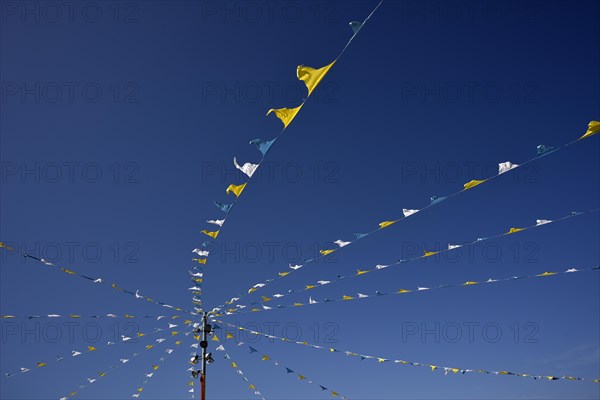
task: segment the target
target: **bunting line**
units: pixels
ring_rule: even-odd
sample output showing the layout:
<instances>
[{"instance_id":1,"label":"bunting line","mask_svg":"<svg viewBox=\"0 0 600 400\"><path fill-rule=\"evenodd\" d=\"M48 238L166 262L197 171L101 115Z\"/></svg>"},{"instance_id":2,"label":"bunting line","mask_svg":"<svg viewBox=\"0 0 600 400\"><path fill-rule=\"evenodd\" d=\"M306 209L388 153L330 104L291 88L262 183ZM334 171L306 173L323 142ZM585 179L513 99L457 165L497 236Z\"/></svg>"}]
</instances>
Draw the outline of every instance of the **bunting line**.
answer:
<instances>
[{"instance_id":1,"label":"bunting line","mask_svg":"<svg viewBox=\"0 0 600 400\"><path fill-rule=\"evenodd\" d=\"M165 308L172 309L192 315L197 315L180 307L175 307L166 303L159 301L147 296L139 294L139 289L134 292L121 287L114 283L110 283L102 278L96 278L87 276L76 272L76 271L63 267L61 267L47 260L30 255L26 253L18 252L4 243L0 242L0 247L15 254L20 254L24 257L37 261L37 262L61 271L65 274L82 278L90 282L103 285L108 285L112 288L123 293L133 296L138 300L145 300L151 303L159 305Z\"/></svg>"},{"instance_id":2,"label":"bunting line","mask_svg":"<svg viewBox=\"0 0 600 400\"><path fill-rule=\"evenodd\" d=\"M121 340L116 342L109 341L104 345L100 347L88 345L86 350L78 351L73 349L70 356L72 358L77 357L107 348L116 344L126 342L135 339L145 340L150 338L149 336L157 333L166 331L171 333L171 336L176 336L181 332L172 330L178 327L178 325L169 323L167 329L159 328L154 328L154 331L149 333L137 332L135 336L129 337L121 334ZM55 360L51 361L43 361L37 362L35 367L21 367L18 372L4 373L5 377L9 378L23 374L35 369L45 368L56 364L66 359L67 356L57 355ZM162 338L154 340L160 344L167 339ZM151 349L155 345L147 345L146 347L150 346ZM147 339L141 339L145 337Z\"/></svg>"},{"instance_id":3,"label":"bunting line","mask_svg":"<svg viewBox=\"0 0 600 400\"><path fill-rule=\"evenodd\" d=\"M320 301L315 300L310 296L307 303L301 303L297 302L287 305L279 305L272 307L263 306L262 308L254 308L246 312L236 314L241 314L249 312L260 312L279 309L301 307L309 305L364 299L392 295L399 295L433 290L476 285L489 284L508 281L537 278L569 273L586 272L592 271L600 269L597 265L596 267L579 270L575 268L571 268L561 272L546 272L534 275L515 276L507 278L494 279L490 278L485 281L466 281L462 283L452 284L443 284L437 287L419 286L415 289L400 289L395 292L387 293L378 290L371 294L357 293L353 295L343 295L338 298L326 298Z\"/></svg>"},{"instance_id":4,"label":"bunting line","mask_svg":"<svg viewBox=\"0 0 600 400\"><path fill-rule=\"evenodd\" d=\"M271 357L261 352L261 361L269 361L273 363L273 365L282 368L286 370L286 374L293 374L298 376L298 380L305 382L309 384L316 385L323 391L330 392L333 397L339 397L344 400L348 398L336 391L331 390L324 386L314 382L305 375L298 373L290 368L286 367L281 363L275 360ZM239 342L238 345L244 345L248 347L251 354L256 353L257 355L260 354L258 350L242 342ZM230 334L227 335L231 335L231 338L235 338Z\"/></svg>"},{"instance_id":5,"label":"bunting line","mask_svg":"<svg viewBox=\"0 0 600 400\"><path fill-rule=\"evenodd\" d=\"M129 358L125 358L119 359L119 364L112 365L102 371L97 372L98 378L87 378L88 383L79 386L77 389L70 392L66 395L60 398L60 400L67 400L76 396L85 388L91 386L97 379L104 378L108 374L124 365L128 364L131 360L135 359L140 356L140 355L153 349L155 346L148 345L141 351L132 353ZM181 344L181 340L174 342L177 346ZM183 334L185 335L189 335L189 332Z\"/></svg>"},{"instance_id":6,"label":"bunting line","mask_svg":"<svg viewBox=\"0 0 600 400\"><path fill-rule=\"evenodd\" d=\"M339 350L332 347L326 347L308 343L307 341L294 341L286 338L255 331L239 326L214 319L216 321L236 329L244 331L256 336L261 336L285 342L304 346L319 350L323 350L332 353L343 353L347 356L358 357L362 360L375 360L379 363L391 362L397 364L421 367L425 367L429 369L433 372L437 370L442 370L447 374L451 372L454 374L479 373L495 375L499 376L504 375L517 376L519 377L552 381L560 380L579 381L590 381L594 383L600 383L600 379L593 379L574 376L560 376L538 375L505 371L492 371L480 369L466 369L454 367L448 367L399 359L384 358L379 356L366 355L355 352Z\"/></svg>"},{"instance_id":7,"label":"bunting line","mask_svg":"<svg viewBox=\"0 0 600 400\"><path fill-rule=\"evenodd\" d=\"M103 315L92 315L86 316L73 313L68 314L52 314L36 315L32 314L24 316L10 315L0 315L0 319L10 319L23 318L30 319L59 318L66 319L64 318L73 319L88 319L117 318L132 319L136 318L143 319L151 319L155 318L158 320L165 318L169 318L174 319L182 317L179 315L170 316L158 315L138 315L124 314L122 315L110 313Z\"/></svg>"},{"instance_id":8,"label":"bunting line","mask_svg":"<svg viewBox=\"0 0 600 400\"><path fill-rule=\"evenodd\" d=\"M131 398L140 398L144 390L146 385L151 378L157 373L162 363L164 363L167 358L173 353L175 349L169 348L165 350L166 355L163 355L156 364L151 365L152 370L148 373L144 373L146 379L142 380L140 386L136 390L136 392L132 394ZM182 341L178 341L174 342L175 346L179 347Z\"/></svg>"},{"instance_id":9,"label":"bunting line","mask_svg":"<svg viewBox=\"0 0 600 400\"><path fill-rule=\"evenodd\" d=\"M200 315L203 313L202 302L202 293L203 277L204 273L203 268L197 267L192 267L193 270L197 272L188 271L190 278L193 283L193 287L188 288L188 290L192 291L192 303L194 307L194 311L196 315ZM199 251L199 249L195 249L194 252Z\"/></svg>"},{"instance_id":10,"label":"bunting line","mask_svg":"<svg viewBox=\"0 0 600 400\"><path fill-rule=\"evenodd\" d=\"M519 164L514 164L508 161L499 164L498 174L482 180L473 180L464 184L462 189L447 196L442 197L436 196L431 196L431 203L420 209L403 209L403 216L390 220L380 222L377 229L364 233L355 233L353 240L346 241L339 239L334 241L335 247L320 250L318 255L313 259L308 259L304 260L303 264L288 266L291 270L278 273L278 276L258 283L249 288L247 292L239 294L230 300L212 309L221 309L228 305L233 304L259 289L264 287L273 282L280 280L307 265L316 262L321 259L344 248L357 242L365 237L380 231L400 221L408 218L431 207L439 204L443 201L460 194L475 187L495 179L506 173L517 169L548 155L559 151L583 139L587 138L600 132L600 122L596 121L591 121L588 125L587 131L580 137L557 148L545 145L537 145L537 156Z\"/></svg>"},{"instance_id":11,"label":"bunting line","mask_svg":"<svg viewBox=\"0 0 600 400\"><path fill-rule=\"evenodd\" d=\"M506 236L559 222L582 215L598 212L600 209L596 209L582 212L573 212L560 218L553 220L537 219L535 225L519 228L511 228L507 231L490 237L480 237L470 242L459 244L455 244L449 243L447 249L424 251L423 255L407 259L401 259L389 264L378 264L371 269L360 270L359 268L355 274L347 276L338 275L336 279L332 280L326 280L322 279L313 284L307 285L301 289L291 289L286 293L277 293L270 296L262 296L262 304L267 303L275 299L279 300L287 296L326 286L330 286L341 281L365 275L369 273L383 270L387 268L401 265L416 261L439 254L456 251L461 248L472 246L482 243L486 241L500 238ZM243 313L242 309L259 304L261 303L252 302L247 305L236 304L234 308L228 308L224 314L229 315ZM213 309L215 317L220 315L218 310ZM262 309L270 309L273 308L263 305ZM261 311L254 308L249 311Z\"/></svg>"},{"instance_id":12,"label":"bunting line","mask_svg":"<svg viewBox=\"0 0 600 400\"><path fill-rule=\"evenodd\" d=\"M251 383L244 373L240 368L236 362L232 359L226 350L223 344L220 344L216 349L216 351L222 351L225 353L224 358L231 361L231 368L235 369L236 373L241 376L242 380L249 383L248 389L256 396L262 398L262 400L266 400L263 394L257 389L255 384ZM219 342L217 335L215 334L212 340Z\"/></svg>"}]
</instances>

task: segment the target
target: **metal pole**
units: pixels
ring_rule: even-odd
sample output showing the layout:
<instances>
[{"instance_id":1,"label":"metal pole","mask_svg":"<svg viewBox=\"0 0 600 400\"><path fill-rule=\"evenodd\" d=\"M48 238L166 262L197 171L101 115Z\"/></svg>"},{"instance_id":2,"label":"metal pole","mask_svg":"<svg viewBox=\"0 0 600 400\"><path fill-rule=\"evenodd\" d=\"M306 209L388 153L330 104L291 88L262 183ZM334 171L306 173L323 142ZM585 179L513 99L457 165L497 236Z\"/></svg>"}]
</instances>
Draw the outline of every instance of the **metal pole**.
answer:
<instances>
[{"instance_id":1,"label":"metal pole","mask_svg":"<svg viewBox=\"0 0 600 400\"><path fill-rule=\"evenodd\" d=\"M202 358L201 371L200 382L201 386L200 390L201 394L201 400L206 400L205 394L206 384L206 347L202 347ZM202 341L206 342L207 338L207 315L208 314L204 313L203 318L203 326Z\"/></svg>"}]
</instances>

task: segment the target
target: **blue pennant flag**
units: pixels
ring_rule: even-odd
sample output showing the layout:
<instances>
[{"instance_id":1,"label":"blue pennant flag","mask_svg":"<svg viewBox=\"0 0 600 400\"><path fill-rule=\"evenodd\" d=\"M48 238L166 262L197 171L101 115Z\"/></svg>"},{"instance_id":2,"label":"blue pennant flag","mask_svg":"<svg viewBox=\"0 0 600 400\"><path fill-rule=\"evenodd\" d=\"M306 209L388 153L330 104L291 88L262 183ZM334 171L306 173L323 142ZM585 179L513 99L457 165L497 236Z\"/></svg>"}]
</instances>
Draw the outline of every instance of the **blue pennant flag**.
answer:
<instances>
[{"instance_id":1,"label":"blue pennant flag","mask_svg":"<svg viewBox=\"0 0 600 400\"><path fill-rule=\"evenodd\" d=\"M228 213L232 207L234 205L232 204L223 204L219 202L215 201L214 202L215 206L225 213Z\"/></svg>"},{"instance_id":2,"label":"blue pennant flag","mask_svg":"<svg viewBox=\"0 0 600 400\"><path fill-rule=\"evenodd\" d=\"M276 138L269 141L264 141L260 139L255 139L251 141L250 140L250 144L255 144L264 157L269 150L270 148L276 140Z\"/></svg>"},{"instance_id":3,"label":"blue pennant flag","mask_svg":"<svg viewBox=\"0 0 600 400\"><path fill-rule=\"evenodd\" d=\"M447 197L432 196L431 199L431 205L434 205L439 203L445 200Z\"/></svg>"},{"instance_id":4,"label":"blue pennant flag","mask_svg":"<svg viewBox=\"0 0 600 400\"><path fill-rule=\"evenodd\" d=\"M538 157L544 155L550 154L552 152L556 150L554 147L541 144L537 146L537 155Z\"/></svg>"}]
</instances>

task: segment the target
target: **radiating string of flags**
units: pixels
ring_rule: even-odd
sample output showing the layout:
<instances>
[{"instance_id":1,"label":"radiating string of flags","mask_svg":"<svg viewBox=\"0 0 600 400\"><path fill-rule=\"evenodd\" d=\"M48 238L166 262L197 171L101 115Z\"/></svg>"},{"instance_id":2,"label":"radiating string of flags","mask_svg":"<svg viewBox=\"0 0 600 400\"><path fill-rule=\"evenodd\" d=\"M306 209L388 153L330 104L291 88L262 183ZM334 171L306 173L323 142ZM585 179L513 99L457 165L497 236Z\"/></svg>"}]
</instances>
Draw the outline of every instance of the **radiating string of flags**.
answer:
<instances>
[{"instance_id":1,"label":"radiating string of flags","mask_svg":"<svg viewBox=\"0 0 600 400\"><path fill-rule=\"evenodd\" d=\"M45 259L36 257L26 253L20 253L24 258L29 258L37 262L61 271L66 274L72 276L82 278L89 282L102 285L107 285L115 290L131 296L138 300L145 300L149 302L160 306L164 308L170 309L192 315L196 315L194 313L186 310L152 298L148 296L140 294L138 290L133 291L121 287L115 283L99 277L91 277L77 272L68 268L59 266ZM0 242L0 248L5 249L15 254L20 254L16 250L4 243Z\"/></svg>"},{"instance_id":2,"label":"radiating string of flags","mask_svg":"<svg viewBox=\"0 0 600 400\"><path fill-rule=\"evenodd\" d=\"M240 293L234 297L235 301L231 301L218 305L213 311L235 303L243 298L275 281L282 279L309 264L314 263L321 259L346 247L353 244L367 236L380 231L400 221L410 217L429 208L439 204L443 201L469 190L484 183L489 182L510 171L513 171L541 158L565 148L579 141L592 136L600 132L600 122L596 121L591 121L588 125L586 132L580 137L557 148L546 145L541 145L537 146L537 156L519 164L515 164L509 161L499 163L498 173L488 178L480 180L472 180L464 184L462 189L447 196L440 197L436 196L431 197L430 203L421 209L403 209L403 215L395 219L383 221L378 224L378 228L365 233L354 233L355 238L347 241L340 239L333 241L336 246L326 249L321 249L315 258L304 260L303 264L293 265L289 266L291 270L281 272L275 277L258 283L249 288L247 292Z\"/></svg>"},{"instance_id":3,"label":"radiating string of flags","mask_svg":"<svg viewBox=\"0 0 600 400\"><path fill-rule=\"evenodd\" d=\"M201 342L201 338L199 330L198 326L201 324L198 323L194 324L194 328L196 328L194 332L194 338L196 342L189 347L197 350L190 353L191 359L189 363L193 365L185 371L190 372L194 378L195 370L193 366L199 363L200 354L198 354L199 348ZM194 398L195 386L195 380L187 381L187 385L192 387L188 391L188 393L191 393L191 398Z\"/></svg>"},{"instance_id":4,"label":"radiating string of flags","mask_svg":"<svg viewBox=\"0 0 600 400\"><path fill-rule=\"evenodd\" d=\"M369 273L383 270L392 267L403 265L440 254L457 251L462 248L476 245L491 240L548 225L559 222L579 216L594 213L600 211L600 209L594 210L579 212L573 212L555 220L537 219L534 225L519 228L513 227L508 230L496 235L487 237L480 237L470 242L459 244L456 242L449 243L446 249L424 251L422 255L406 259L401 259L389 264L378 264L370 269L357 269L355 274L346 276L338 275L337 278L332 280L320 279L316 283L307 285L303 288L299 289L291 289L284 293L278 293L268 296L262 296L262 308L266 310L274 308L263 304L275 300L280 300L287 296L307 291L326 286L329 287L334 284L344 280L364 276ZM234 308L228 308L223 314L228 315L243 313L247 307L256 305L261 303L252 302L247 305L236 304ZM219 316L220 310L214 310L214 315ZM252 308L251 312L261 311L260 309Z\"/></svg>"},{"instance_id":5,"label":"radiating string of flags","mask_svg":"<svg viewBox=\"0 0 600 400\"><path fill-rule=\"evenodd\" d=\"M273 365L285 370L287 375L292 374L298 378L298 380L305 382L312 385L317 385L321 391L326 391L330 393L333 397L341 397L339 398L344 399L348 398L336 391L332 390L325 386L317 383L313 381L305 375L297 372L294 370L284 365L270 356L264 353L260 352L261 361L265 362L271 362ZM238 342L238 346L247 346L251 355L255 353L259 356L259 351L255 348L242 342ZM234 339L234 336L228 332L227 337L233 339Z\"/></svg>"},{"instance_id":6,"label":"radiating string of flags","mask_svg":"<svg viewBox=\"0 0 600 400\"><path fill-rule=\"evenodd\" d=\"M225 353L224 358L230 360L231 364L230 363L231 368L235 370L238 375L240 375L242 380L249 384L248 388L255 396L260 397L265 400L262 393L258 389L255 384L251 383L245 374L239 366L238 362L234 361L226 350L223 344L221 342L218 347L214 350L218 351L222 351ZM220 342L216 333L211 340L218 342Z\"/></svg>"},{"instance_id":7,"label":"radiating string of flags","mask_svg":"<svg viewBox=\"0 0 600 400\"><path fill-rule=\"evenodd\" d=\"M526 378L553 381L561 380L578 381L584 381L596 383L600 383L600 379L594 379L565 375L561 376L547 375L538 375L513 372L504 370L500 371L495 371L480 369L468 369L455 367L441 366L438 364L432 364L396 359L382 357L363 354L356 352L340 350L333 347L329 347L321 346L304 341L296 341L285 338L256 331L215 319L211 320L218 322L233 328L247 332L255 336L261 336L280 341L299 345L332 353L341 353L347 356L359 358L362 360L374 360L378 363L391 363L410 366L420 367L424 367L430 370L431 372L443 370L446 375L450 374L454 375L456 374L477 373L501 376L514 376Z\"/></svg>"},{"instance_id":8,"label":"radiating string of flags","mask_svg":"<svg viewBox=\"0 0 600 400\"><path fill-rule=\"evenodd\" d=\"M217 238L232 210L241 196L242 192L251 181L255 173L263 163L269 151L275 143L284 133L290 124L328 72L344 53L352 41L358 34L361 29L373 15L384 1L380 1L363 22L353 21L349 24L353 33L337 57L330 64L317 69L302 65L297 66L297 78L304 83L307 88L307 95L300 105L294 108L268 109L267 116L272 113L284 124L282 130L272 140L253 139L248 143L255 145L261 154L261 158L256 164L249 162L239 165L237 157L233 157L233 163L236 169L240 170L247 178L241 185L230 184L225 191L228 196L231 192L235 197L229 205L217 201L213 202L219 210L224 213L224 217L207 220L207 223L216 227L202 230L201 232L213 240ZM199 256L192 261L205 265L208 260L209 254L208 245L212 241L205 241L200 248L196 248L192 251Z\"/></svg>"},{"instance_id":9,"label":"radiating string of flags","mask_svg":"<svg viewBox=\"0 0 600 400\"><path fill-rule=\"evenodd\" d=\"M75 390L69 392L64 396L59 399L61 400L67 400L74 397L78 395L82 390L91 385L99 379L103 378L110 373L119 368L125 365L137 358L144 353L149 351L155 348L155 346L150 347L146 346L143 350L136 352L132 353L128 358L120 358L118 363L109 366L101 371L97 372L97 378L87 378L87 383L81 385ZM178 346L182 343L182 340L175 341L175 345ZM183 334L185 335L189 335L189 332ZM167 349L167 351L173 349ZM159 345L163 343L162 341Z\"/></svg>"},{"instance_id":10,"label":"radiating string of flags","mask_svg":"<svg viewBox=\"0 0 600 400\"><path fill-rule=\"evenodd\" d=\"M169 348L165 350L166 355L161 356L158 362L151 365L149 372L144 373L145 378L141 382L135 393L132 394L131 398L140 398L149 380L153 378L158 372L161 366L170 355L178 348L181 343L182 342L178 340L174 342L175 348Z\"/></svg>"},{"instance_id":11,"label":"radiating string of flags","mask_svg":"<svg viewBox=\"0 0 600 400\"><path fill-rule=\"evenodd\" d=\"M24 316L10 315L0 315L0 319L14 319L18 318L35 319L49 319L53 318L72 319L101 319L105 318L120 319L153 319L160 320L164 318L169 318L173 319L182 318L182 316L176 315L172 316L156 315L142 315L122 314L124 315L110 313L102 315L91 315L87 316L74 313L70 313L68 314L45 314L41 315L32 314Z\"/></svg>"},{"instance_id":12,"label":"radiating string of flags","mask_svg":"<svg viewBox=\"0 0 600 400\"><path fill-rule=\"evenodd\" d=\"M102 350L115 345L118 343L131 342L135 340L139 340L144 341L149 339L154 335L161 332L169 332L171 337L179 335L181 331L174 331L179 325L168 322L167 328L156 328L151 332L146 333L142 332L136 332L135 335L130 336L122 335L119 341L109 341L104 345L101 346L97 345L93 346L89 344L86 349L72 350L70 356L71 358L79 358L84 355ZM4 373L4 376L8 378L27 373L33 370L53 366L63 361L69 356L61 355L57 355L54 361L38 361L35 366L27 367L22 367L17 371L9 373ZM166 338L159 338L154 341L158 344L164 342ZM156 345L153 344L149 344L145 346L150 349ZM186 321L185 325L189 325L192 321Z\"/></svg>"},{"instance_id":13,"label":"radiating string of flags","mask_svg":"<svg viewBox=\"0 0 600 400\"><path fill-rule=\"evenodd\" d=\"M496 279L490 278L484 281L469 280L464 282L453 284L444 284L437 286L418 286L414 289L400 289L394 292L388 293L378 290L371 294L359 293L351 295L344 295L333 298L328 298L318 301L311 296L308 298L306 303L294 302L296 303L285 305L279 305L271 307L265 306L261 308L253 308L246 312L260 312L279 309L301 307L311 305L372 298L390 295L401 295L411 293L421 292L433 290L467 286L490 284L509 281L547 277L562 274L567 274L583 272L595 271L600 269L600 267L596 266L591 268L583 269L570 268L564 271L552 272L547 271L539 274L531 275L514 276L506 278L500 278Z\"/></svg>"},{"instance_id":14,"label":"radiating string of flags","mask_svg":"<svg viewBox=\"0 0 600 400\"><path fill-rule=\"evenodd\" d=\"M302 65L297 66L297 78L304 83L307 88L307 96L298 107L290 108L268 109L267 116L272 113L283 123L283 127L279 134L273 139L266 141L259 139L254 139L249 142L255 145L261 154L261 160L256 164L248 162L240 165L235 156L233 160L234 167L241 171L248 179L242 184L238 185L230 184L226 189L226 194L234 193L235 198L231 204L225 204L218 202L214 202L217 208L226 214L220 219L208 220L207 223L217 226L217 230L213 231L204 230L200 231L213 239L216 239L221 229L225 224L230 212L237 202L242 192L265 160L267 154L276 141L280 138L328 72L344 53L352 41L362 28L384 1L381 0L362 23L355 21L350 23L353 34L337 57L329 64L323 67L317 69ZM199 263L205 264L207 259L197 259Z\"/></svg>"}]
</instances>

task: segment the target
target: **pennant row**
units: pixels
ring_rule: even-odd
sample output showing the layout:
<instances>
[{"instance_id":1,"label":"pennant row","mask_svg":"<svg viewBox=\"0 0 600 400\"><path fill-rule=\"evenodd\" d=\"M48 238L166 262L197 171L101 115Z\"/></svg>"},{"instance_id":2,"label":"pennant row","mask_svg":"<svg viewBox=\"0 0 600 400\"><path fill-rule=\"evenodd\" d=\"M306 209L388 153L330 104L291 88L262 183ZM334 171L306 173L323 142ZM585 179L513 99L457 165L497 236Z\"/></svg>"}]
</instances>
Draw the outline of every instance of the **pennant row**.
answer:
<instances>
[{"instance_id":1,"label":"pennant row","mask_svg":"<svg viewBox=\"0 0 600 400\"><path fill-rule=\"evenodd\" d=\"M559 380L580 381L591 381L595 383L600 383L600 379L592 379L565 375L561 376L537 375L505 371L492 371L480 369L468 369L453 367L448 367L399 359L394 359L368 355L355 352L339 350L332 347L327 347L311 344L306 341L294 341L286 338L255 331L236 325L214 319L216 321L239 330L242 330L256 336L262 336L273 339L304 346L333 353L342 353L348 356L357 357L363 360L375 360L379 363L391 363L421 367L425 367L433 372L437 370L443 370L446 374L451 373L455 374L478 373L497 375L508 375L534 379L553 381Z\"/></svg>"},{"instance_id":2,"label":"pennant row","mask_svg":"<svg viewBox=\"0 0 600 400\"><path fill-rule=\"evenodd\" d=\"M265 141L259 138L251 140L248 144L255 144L261 155L261 160L256 164L248 162L240 165L234 155L233 163L236 169L240 170L247 178L246 182L239 185L231 184L226 188L226 194L234 193L235 198L231 204L225 204L214 201L215 206L226 215L221 219L206 220L208 224L216 225L218 229L209 231L205 229L200 232L214 239L217 238L231 211L249 182L265 159L268 152L276 141L281 137L289 125L312 94L316 88L336 62L340 59L352 41L358 34L361 29L381 5L384 0L380 0L378 4L362 22L354 21L349 23L353 33L337 57L329 64L323 67L317 69L303 65L299 65L296 72L297 78L304 83L307 88L307 96L298 107L292 108L268 109L267 116L272 113L283 123L283 128L275 138ZM200 250L203 254L198 253L201 258L193 259L202 265L207 263L209 253L205 250Z\"/></svg>"},{"instance_id":3,"label":"pennant row","mask_svg":"<svg viewBox=\"0 0 600 400\"><path fill-rule=\"evenodd\" d=\"M85 388L88 387L99 379L104 377L111 372L129 363L129 361L134 360L142 354L154 348L154 346L150 347L146 346L146 348L140 352L136 352L131 355L128 359L120 359L118 364L110 366L102 371L97 372L97 378L87 378L88 383L81 385L75 390L68 392L68 394L60 398L60 400L67 400L76 396ZM174 342L175 346L179 346L182 342L180 339ZM169 348L164 351L168 354L172 353L174 349ZM155 371L159 369L159 365L153 365L152 368ZM184 335L188 336L189 332ZM128 360L125 362L122 360ZM137 392L141 394L141 391Z\"/></svg>"},{"instance_id":4,"label":"pennant row","mask_svg":"<svg viewBox=\"0 0 600 400\"><path fill-rule=\"evenodd\" d=\"M596 121L591 121L588 125L587 131L577 139L572 141L557 148L545 145L541 145L537 146L537 155L534 157L520 164L514 164L509 161L505 162L499 164L498 174L483 180L473 180L463 185L463 189L444 197L435 196L431 197L431 203L420 209L403 209L403 216L396 219L380 222L378 228L366 233L354 233L355 239L346 241L339 239L334 241L335 247L320 250L319 255L313 259L308 259L304 260L303 264L294 265L290 264L290 271L279 272L278 276L258 283L249 288L247 292L239 294L227 302L216 307L213 311L218 310L233 304L261 288L273 282L277 281L306 266L312 263L362 239L367 236L380 231L398 222L414 215L438 204L445 200L455 196L484 183L492 181L507 172L514 170L571 145L583 139L587 138L600 132L600 122Z\"/></svg>"},{"instance_id":5,"label":"pennant row","mask_svg":"<svg viewBox=\"0 0 600 400\"><path fill-rule=\"evenodd\" d=\"M240 378L249 384L248 389L251 390L254 395L258 397L262 397L262 400L266 400L265 399L262 394L257 388L255 384L250 383L249 379L245 375L238 365L238 363L233 360L229 355L222 344L217 348L217 350L226 352L224 358L231 360L231 368L235 369L236 373L242 377ZM218 336L214 335L212 340L219 342Z\"/></svg>"},{"instance_id":6,"label":"pennant row","mask_svg":"<svg viewBox=\"0 0 600 400\"><path fill-rule=\"evenodd\" d=\"M342 399L346 399L346 397L335 391L329 389L325 386L318 384L310 379L305 375L298 373L290 368L286 367L280 362L273 359L269 356L261 352L261 361L268 361L272 362L274 366L280 367L286 370L286 374L293 374L298 376L298 380L311 384L316 384L322 391L326 391L330 392L333 397L339 397ZM248 345L245 345L249 348L250 354L255 353L259 354L258 350ZM217 350L225 351L222 344ZM227 336L229 338L235 338L232 334L228 333ZM243 345L243 342L239 342L239 345Z\"/></svg>"},{"instance_id":7,"label":"pennant row","mask_svg":"<svg viewBox=\"0 0 600 400\"><path fill-rule=\"evenodd\" d=\"M148 333L138 332L132 336L121 335L121 340L118 342L108 341L104 346L94 346L88 345L86 350L72 350L70 357L79 357L85 354L102 350L119 343L126 342L130 342L134 340L148 340L152 335L166 331L162 328L154 328L154 331ZM35 367L21 367L18 372L8 373L3 374L8 378L29 372L33 369L48 367L56 364L66 359L66 356L61 355L57 355L55 360L51 361L47 361L37 362ZM175 324L168 323L168 328L165 330L170 331L172 337L180 334L180 332L173 330L179 326ZM159 344L165 341L165 338L159 338L154 341ZM145 347L149 349L154 348L154 344L150 344ZM121 359L121 363L127 363L130 359ZM186 321L185 324L189 325L192 321Z\"/></svg>"},{"instance_id":8,"label":"pennant row","mask_svg":"<svg viewBox=\"0 0 600 400\"><path fill-rule=\"evenodd\" d=\"M107 285L116 290L134 297L138 300L145 300L151 303L159 305L163 307L186 313L192 315L196 315L182 308L173 306L146 296L139 294L139 289L134 292L123 288L114 283L110 283L102 278L96 278L77 273L77 272L57 265L47 260L24 253L20 253L26 258L29 258L47 266L49 266L61 271L68 275L75 276L97 284ZM0 247L16 254L17 252L12 247L0 242Z\"/></svg>"},{"instance_id":9,"label":"pennant row","mask_svg":"<svg viewBox=\"0 0 600 400\"><path fill-rule=\"evenodd\" d=\"M266 303L275 299L279 300L284 297L294 294L303 292L328 285L332 285L344 280L354 278L385 269L416 261L439 254L443 254L447 252L457 251L460 248L472 246L491 240L547 225L559 222L582 215L600 211L599 209L582 212L573 212L565 216L555 220L537 219L535 225L520 228L512 227L507 231L493 236L485 237L480 237L470 242L459 244L455 244L449 243L446 249L434 251L424 251L423 255L407 259L402 259L390 264L377 264L373 269L357 269L355 274L347 276L339 275L333 280L318 280L315 284L307 285L303 288L299 289L291 289L286 293L277 293L270 296L262 296L262 303ZM249 306L254 306L261 303L252 302L247 305L236 304L234 308L228 308L225 312L226 315L238 314ZM262 305L263 309L271 309L272 307ZM222 310L212 310L217 313ZM250 311L256 311L254 308Z\"/></svg>"}]
</instances>

